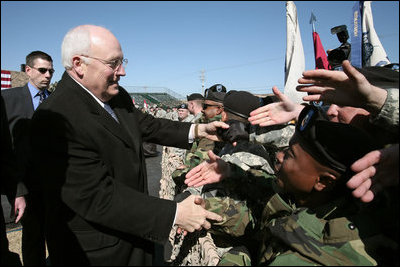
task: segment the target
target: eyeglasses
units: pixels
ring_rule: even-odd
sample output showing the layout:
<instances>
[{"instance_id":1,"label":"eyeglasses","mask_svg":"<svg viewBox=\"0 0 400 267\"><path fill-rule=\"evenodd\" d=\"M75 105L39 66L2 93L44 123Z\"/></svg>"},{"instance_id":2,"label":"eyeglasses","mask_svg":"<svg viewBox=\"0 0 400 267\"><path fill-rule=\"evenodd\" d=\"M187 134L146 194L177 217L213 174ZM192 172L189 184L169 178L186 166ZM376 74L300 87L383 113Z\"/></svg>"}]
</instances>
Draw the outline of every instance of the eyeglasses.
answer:
<instances>
[{"instance_id":1,"label":"eyeglasses","mask_svg":"<svg viewBox=\"0 0 400 267\"><path fill-rule=\"evenodd\" d=\"M56 71L53 69L41 68L37 68L29 66L32 68L38 70L41 74L45 74L48 70L50 74L51 75Z\"/></svg>"},{"instance_id":2,"label":"eyeglasses","mask_svg":"<svg viewBox=\"0 0 400 267\"><path fill-rule=\"evenodd\" d=\"M128 63L128 59L116 59L111 61L107 61L99 58L88 56L82 55L82 56L95 59L99 61L105 65L109 67L115 71L118 70L121 65L125 68Z\"/></svg>"},{"instance_id":3,"label":"eyeglasses","mask_svg":"<svg viewBox=\"0 0 400 267\"><path fill-rule=\"evenodd\" d=\"M203 109L204 110L208 108L209 106L213 106L222 108L223 107L219 105L215 105L207 104L203 103L202 107Z\"/></svg>"}]
</instances>

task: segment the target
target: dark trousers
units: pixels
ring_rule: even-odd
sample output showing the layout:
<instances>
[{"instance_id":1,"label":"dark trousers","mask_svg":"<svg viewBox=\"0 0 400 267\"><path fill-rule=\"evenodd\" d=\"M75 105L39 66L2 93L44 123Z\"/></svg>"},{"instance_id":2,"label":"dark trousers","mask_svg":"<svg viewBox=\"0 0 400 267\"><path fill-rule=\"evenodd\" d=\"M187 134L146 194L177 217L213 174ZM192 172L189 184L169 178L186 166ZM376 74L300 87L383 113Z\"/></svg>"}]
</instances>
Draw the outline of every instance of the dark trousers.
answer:
<instances>
[{"instance_id":1,"label":"dark trousers","mask_svg":"<svg viewBox=\"0 0 400 267\"><path fill-rule=\"evenodd\" d=\"M46 266L46 250L45 245L44 222L44 207L41 195L36 192L32 192L25 196L26 202L26 208L23 216L21 220L21 223L23 227L22 232L22 252L23 264L26 266L37 265Z\"/></svg>"},{"instance_id":2,"label":"dark trousers","mask_svg":"<svg viewBox=\"0 0 400 267\"><path fill-rule=\"evenodd\" d=\"M0 216L1 214L0 221L0 266L22 266L20 259L18 254L13 252L9 251L9 244L6 233L6 229L5 224L3 210L1 206L0 208Z\"/></svg>"}]
</instances>

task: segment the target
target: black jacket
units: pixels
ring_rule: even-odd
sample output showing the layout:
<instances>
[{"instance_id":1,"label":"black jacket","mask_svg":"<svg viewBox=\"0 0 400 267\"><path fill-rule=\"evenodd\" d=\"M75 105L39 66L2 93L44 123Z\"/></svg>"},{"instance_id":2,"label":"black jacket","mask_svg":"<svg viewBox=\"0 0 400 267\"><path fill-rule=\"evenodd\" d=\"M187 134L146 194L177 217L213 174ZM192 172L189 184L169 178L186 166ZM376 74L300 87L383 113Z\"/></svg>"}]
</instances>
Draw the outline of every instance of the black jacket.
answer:
<instances>
[{"instance_id":1,"label":"black jacket","mask_svg":"<svg viewBox=\"0 0 400 267\"><path fill-rule=\"evenodd\" d=\"M35 152L34 159L47 158L46 167L35 162L35 174L42 183L46 208L46 236L49 253L52 264L91 265L152 265L153 242L163 243L167 241L173 222L177 203L148 195L145 160L142 149L142 142L147 141L163 145L188 148L188 134L191 123L182 123L164 119L157 119L135 108L128 93L121 86L119 94L113 97L109 102L118 118L119 124L98 104L94 98L71 78L65 72L56 89L36 111L32 120L32 145ZM44 144L36 137L46 135L47 139Z\"/></svg>"}]
</instances>

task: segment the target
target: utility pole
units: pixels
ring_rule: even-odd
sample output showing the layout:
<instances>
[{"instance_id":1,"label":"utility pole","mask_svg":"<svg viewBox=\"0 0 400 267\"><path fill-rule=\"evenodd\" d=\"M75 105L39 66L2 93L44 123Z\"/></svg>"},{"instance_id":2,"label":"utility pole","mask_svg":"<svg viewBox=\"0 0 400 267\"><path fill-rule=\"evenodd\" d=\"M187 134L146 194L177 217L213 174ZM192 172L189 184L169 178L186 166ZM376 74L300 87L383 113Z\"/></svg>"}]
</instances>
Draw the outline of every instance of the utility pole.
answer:
<instances>
[{"instance_id":1,"label":"utility pole","mask_svg":"<svg viewBox=\"0 0 400 267\"><path fill-rule=\"evenodd\" d=\"M205 69L201 70L200 81L201 79L202 87L202 95L204 95L205 90L204 86L205 88L205 70L203 70Z\"/></svg>"}]
</instances>

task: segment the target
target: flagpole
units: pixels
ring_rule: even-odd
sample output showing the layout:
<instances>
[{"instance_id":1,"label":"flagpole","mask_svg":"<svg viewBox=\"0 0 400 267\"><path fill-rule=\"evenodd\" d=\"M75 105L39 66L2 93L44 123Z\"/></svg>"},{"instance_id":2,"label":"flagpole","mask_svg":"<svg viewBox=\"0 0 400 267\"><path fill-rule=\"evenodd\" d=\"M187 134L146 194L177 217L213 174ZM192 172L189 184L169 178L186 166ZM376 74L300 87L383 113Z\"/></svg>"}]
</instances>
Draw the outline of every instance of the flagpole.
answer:
<instances>
[{"instance_id":1,"label":"flagpole","mask_svg":"<svg viewBox=\"0 0 400 267\"><path fill-rule=\"evenodd\" d=\"M312 31L315 32L316 32L315 28L315 24L316 18L314 14L313 13L312 11L311 13L310 22L308 23L312 24Z\"/></svg>"}]
</instances>

